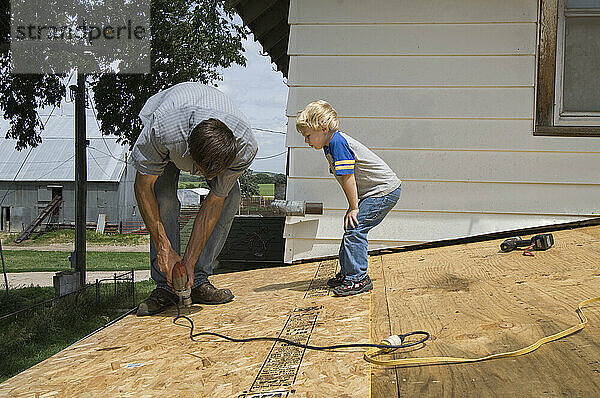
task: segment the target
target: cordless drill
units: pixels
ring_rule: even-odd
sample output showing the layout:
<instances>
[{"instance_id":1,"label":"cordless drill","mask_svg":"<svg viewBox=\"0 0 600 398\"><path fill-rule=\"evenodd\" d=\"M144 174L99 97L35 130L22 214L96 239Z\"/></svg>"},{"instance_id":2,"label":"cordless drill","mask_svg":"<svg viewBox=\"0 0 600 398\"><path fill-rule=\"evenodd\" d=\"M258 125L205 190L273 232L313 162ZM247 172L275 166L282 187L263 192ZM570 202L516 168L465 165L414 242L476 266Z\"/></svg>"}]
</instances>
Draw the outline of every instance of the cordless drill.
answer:
<instances>
[{"instance_id":1,"label":"cordless drill","mask_svg":"<svg viewBox=\"0 0 600 398\"><path fill-rule=\"evenodd\" d=\"M501 251L505 252L509 252L518 248L531 246L533 250L539 251L546 250L553 246L554 242L553 235L549 233L534 235L530 240L524 240L519 237L514 237L506 239L500 246Z\"/></svg>"},{"instance_id":2,"label":"cordless drill","mask_svg":"<svg viewBox=\"0 0 600 398\"><path fill-rule=\"evenodd\" d=\"M186 287L188 282L188 278L186 270L182 263L183 262L177 262L173 268L172 273L172 280L173 288L178 296L179 298L179 304L180 308L183 304L189 313L192 302L191 297L191 289Z\"/></svg>"}]
</instances>

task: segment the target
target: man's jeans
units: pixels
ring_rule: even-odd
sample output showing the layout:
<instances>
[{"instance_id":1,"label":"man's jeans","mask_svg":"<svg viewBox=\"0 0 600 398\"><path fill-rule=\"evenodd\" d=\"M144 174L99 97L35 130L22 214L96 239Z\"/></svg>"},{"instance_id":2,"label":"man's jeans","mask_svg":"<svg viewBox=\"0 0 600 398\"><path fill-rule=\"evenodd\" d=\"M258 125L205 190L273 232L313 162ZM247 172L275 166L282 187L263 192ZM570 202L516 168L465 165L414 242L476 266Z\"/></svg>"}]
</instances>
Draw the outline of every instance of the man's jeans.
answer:
<instances>
[{"instance_id":1,"label":"man's jeans","mask_svg":"<svg viewBox=\"0 0 600 398\"><path fill-rule=\"evenodd\" d=\"M377 197L369 197L362 199L359 203L358 226L345 230L342 240L339 253L340 272L346 275L346 280L357 282L363 279L367 275L368 259L367 251L368 247L367 233L374 227L381 223L385 217L398 201L400 195L401 187L398 188L385 196Z\"/></svg>"},{"instance_id":2,"label":"man's jeans","mask_svg":"<svg viewBox=\"0 0 600 398\"><path fill-rule=\"evenodd\" d=\"M208 281L208 276L212 275L213 268L216 264L216 259L224 245L235 215L239 208L241 195L238 181L225 199L221 215L205 245L195 266L193 288ZM158 204L160 216L168 238L174 250L182 256L178 219L180 208L180 203L177 196L178 183L180 171L173 163L169 161L163 174L159 176L154 186L155 193ZM151 277L157 284L157 288L163 288L173 292L172 288L168 286L165 274L159 270L156 261L157 255L153 240L150 242ZM214 184L211 180L207 180L209 187Z\"/></svg>"}]
</instances>

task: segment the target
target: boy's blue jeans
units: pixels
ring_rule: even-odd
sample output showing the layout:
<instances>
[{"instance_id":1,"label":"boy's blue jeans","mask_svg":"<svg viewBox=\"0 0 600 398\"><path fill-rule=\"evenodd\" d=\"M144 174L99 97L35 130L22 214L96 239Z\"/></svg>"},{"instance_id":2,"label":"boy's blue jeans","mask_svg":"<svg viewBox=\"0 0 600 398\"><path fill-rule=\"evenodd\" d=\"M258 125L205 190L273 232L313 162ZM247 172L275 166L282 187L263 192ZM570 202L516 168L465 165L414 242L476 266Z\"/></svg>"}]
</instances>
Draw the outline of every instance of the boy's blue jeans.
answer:
<instances>
[{"instance_id":1,"label":"boy's blue jeans","mask_svg":"<svg viewBox=\"0 0 600 398\"><path fill-rule=\"evenodd\" d=\"M398 201L402 187L398 187L397 189L386 195L379 197L369 197L362 199L359 203L358 226L345 230L342 240L339 253L340 272L346 276L346 280L357 282L361 280L367 275L368 261L368 246L367 233L374 227L381 223L385 217Z\"/></svg>"},{"instance_id":2,"label":"boy's blue jeans","mask_svg":"<svg viewBox=\"0 0 600 398\"><path fill-rule=\"evenodd\" d=\"M224 245L235 215L239 208L241 196L238 181L236 183L225 200L221 214L212 232L205 245L195 266L193 288L208 281L208 276L212 275L216 260ZM174 250L182 256L178 219L180 208L180 203L177 196L178 183L180 171L173 163L169 161L162 175L157 178L154 188L160 215L168 238ZM172 288L168 286L166 276L158 267L156 263L157 255L153 240L150 242L151 277L156 283L158 288L162 288L173 292ZM212 180L207 180L209 187L213 185Z\"/></svg>"}]
</instances>

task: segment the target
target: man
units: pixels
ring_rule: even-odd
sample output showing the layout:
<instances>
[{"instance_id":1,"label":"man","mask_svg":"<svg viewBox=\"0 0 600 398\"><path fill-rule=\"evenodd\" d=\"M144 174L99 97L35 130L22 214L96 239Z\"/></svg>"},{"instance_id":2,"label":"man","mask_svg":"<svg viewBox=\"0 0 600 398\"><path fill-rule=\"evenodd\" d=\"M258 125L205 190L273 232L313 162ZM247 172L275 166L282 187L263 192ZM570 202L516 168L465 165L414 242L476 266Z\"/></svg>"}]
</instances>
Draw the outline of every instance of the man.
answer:
<instances>
[{"instance_id":1,"label":"man","mask_svg":"<svg viewBox=\"0 0 600 398\"><path fill-rule=\"evenodd\" d=\"M177 300L170 283L173 266L180 260L185 265L193 303L220 304L231 301L234 297L229 289L217 289L208 280L217 257L223 247L240 201L240 192L238 177L249 167L257 152L257 143L246 118L223 93L212 87L192 82L178 84L154 95L147 101L139 115L144 127L133 148L132 159L136 169L135 192L141 215L151 235L151 277L157 284L156 289L138 307L137 316L157 314ZM196 217L184 257L180 258L180 239L178 221L180 205L177 195L178 181L180 170L206 177L210 190Z\"/></svg>"}]
</instances>

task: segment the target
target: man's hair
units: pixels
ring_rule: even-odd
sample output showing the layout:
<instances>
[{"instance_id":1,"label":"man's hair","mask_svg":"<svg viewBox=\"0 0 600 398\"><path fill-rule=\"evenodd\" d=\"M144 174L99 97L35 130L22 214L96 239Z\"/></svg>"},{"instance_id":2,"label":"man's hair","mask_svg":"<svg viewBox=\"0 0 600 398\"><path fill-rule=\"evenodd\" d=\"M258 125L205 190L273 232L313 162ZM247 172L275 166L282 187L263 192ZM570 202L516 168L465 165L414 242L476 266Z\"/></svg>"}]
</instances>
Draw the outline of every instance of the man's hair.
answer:
<instances>
[{"instance_id":1,"label":"man's hair","mask_svg":"<svg viewBox=\"0 0 600 398\"><path fill-rule=\"evenodd\" d=\"M234 161L236 154L235 138L232 132L224 123L214 117L203 121L196 125L189 136L188 141L188 145L190 153L193 159L207 178L213 178L227 169Z\"/></svg>"},{"instance_id":2,"label":"man's hair","mask_svg":"<svg viewBox=\"0 0 600 398\"><path fill-rule=\"evenodd\" d=\"M325 101L321 100L317 100L307 105L304 110L298 113L296 121L296 128L298 132L302 133L304 129L309 128L315 130L325 127L330 131L337 131L339 125L337 113L331 105Z\"/></svg>"}]
</instances>

